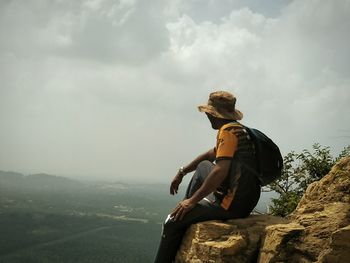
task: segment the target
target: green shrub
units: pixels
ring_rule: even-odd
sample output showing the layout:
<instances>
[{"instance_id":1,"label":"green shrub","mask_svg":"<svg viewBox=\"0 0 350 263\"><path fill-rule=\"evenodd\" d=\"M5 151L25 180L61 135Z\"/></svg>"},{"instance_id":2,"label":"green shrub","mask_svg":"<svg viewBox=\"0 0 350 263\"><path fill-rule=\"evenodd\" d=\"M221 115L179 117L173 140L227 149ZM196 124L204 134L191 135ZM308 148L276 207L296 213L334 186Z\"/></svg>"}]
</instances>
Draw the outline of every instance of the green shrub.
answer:
<instances>
[{"instance_id":1,"label":"green shrub","mask_svg":"<svg viewBox=\"0 0 350 263\"><path fill-rule=\"evenodd\" d=\"M279 194L279 198L273 198L270 208L270 214L284 217L294 211L309 184L319 180L327 174L338 160L345 156L350 156L350 145L344 148L340 154L336 157L333 157L330 152L330 147L324 147L319 144L314 144L311 151L305 150L298 154L293 151L287 154L284 158L284 166L281 177L273 183L268 186L264 191L275 191Z\"/></svg>"}]
</instances>

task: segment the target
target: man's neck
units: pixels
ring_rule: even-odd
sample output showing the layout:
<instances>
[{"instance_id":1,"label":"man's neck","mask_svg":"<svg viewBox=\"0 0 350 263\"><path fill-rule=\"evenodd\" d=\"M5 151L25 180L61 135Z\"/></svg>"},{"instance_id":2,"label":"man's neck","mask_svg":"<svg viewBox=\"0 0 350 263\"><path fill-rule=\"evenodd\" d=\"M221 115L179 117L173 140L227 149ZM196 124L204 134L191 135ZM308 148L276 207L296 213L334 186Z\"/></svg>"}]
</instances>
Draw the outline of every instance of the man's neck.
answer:
<instances>
[{"instance_id":1,"label":"man's neck","mask_svg":"<svg viewBox=\"0 0 350 263\"><path fill-rule=\"evenodd\" d=\"M235 120L231 120L221 119L223 120L218 119L218 125L219 129L223 128L221 127L229 123L236 122Z\"/></svg>"}]
</instances>

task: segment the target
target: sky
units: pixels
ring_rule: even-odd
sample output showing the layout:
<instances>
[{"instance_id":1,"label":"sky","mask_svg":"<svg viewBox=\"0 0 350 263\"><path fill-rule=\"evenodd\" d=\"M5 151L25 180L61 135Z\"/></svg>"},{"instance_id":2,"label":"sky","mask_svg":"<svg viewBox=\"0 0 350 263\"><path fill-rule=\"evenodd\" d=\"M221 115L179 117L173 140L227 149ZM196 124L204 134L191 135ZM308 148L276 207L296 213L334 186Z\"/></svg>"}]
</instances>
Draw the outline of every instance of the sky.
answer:
<instances>
[{"instance_id":1,"label":"sky","mask_svg":"<svg viewBox=\"0 0 350 263\"><path fill-rule=\"evenodd\" d=\"M0 5L0 170L15 171L27 174L46 173L77 178L87 178L144 182L169 182L181 166L187 164L198 155L215 146L216 131L212 129L205 115L197 111L197 106L206 103L210 92L221 90L229 91L237 97L237 108L244 113L243 124L262 130L278 144L283 155L293 150L310 149L315 142L331 147L333 155L350 143L350 52L349 47L350 1L296 0L169 0L94 0L84 1L54 0L50 1L38 0L21 1L1 0Z\"/></svg>"}]
</instances>

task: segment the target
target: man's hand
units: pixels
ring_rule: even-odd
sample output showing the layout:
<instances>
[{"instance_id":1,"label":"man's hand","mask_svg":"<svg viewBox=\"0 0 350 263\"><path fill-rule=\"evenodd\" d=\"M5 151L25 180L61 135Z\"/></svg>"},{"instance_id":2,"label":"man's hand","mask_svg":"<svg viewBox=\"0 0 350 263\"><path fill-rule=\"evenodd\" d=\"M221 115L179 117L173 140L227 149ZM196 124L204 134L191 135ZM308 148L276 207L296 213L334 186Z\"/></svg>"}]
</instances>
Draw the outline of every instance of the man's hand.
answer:
<instances>
[{"instance_id":1,"label":"man's hand","mask_svg":"<svg viewBox=\"0 0 350 263\"><path fill-rule=\"evenodd\" d=\"M178 171L177 175L176 175L171 183L170 188L170 194L172 195L177 194L178 190L178 188L180 184L182 181L183 175L179 172Z\"/></svg>"},{"instance_id":2,"label":"man's hand","mask_svg":"<svg viewBox=\"0 0 350 263\"><path fill-rule=\"evenodd\" d=\"M182 201L175 207L175 208L172 212L170 216L174 221L181 220L182 220L186 213L192 209L193 209L196 204L197 203L193 203L191 199L186 199Z\"/></svg>"}]
</instances>

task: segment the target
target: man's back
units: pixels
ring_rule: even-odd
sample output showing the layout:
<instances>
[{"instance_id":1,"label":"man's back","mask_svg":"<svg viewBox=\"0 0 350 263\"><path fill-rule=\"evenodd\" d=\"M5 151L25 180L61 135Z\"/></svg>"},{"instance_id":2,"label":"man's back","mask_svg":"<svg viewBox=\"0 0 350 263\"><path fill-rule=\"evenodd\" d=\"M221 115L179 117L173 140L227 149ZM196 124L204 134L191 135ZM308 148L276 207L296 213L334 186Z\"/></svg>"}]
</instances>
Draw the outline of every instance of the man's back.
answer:
<instances>
[{"instance_id":1,"label":"man's back","mask_svg":"<svg viewBox=\"0 0 350 263\"><path fill-rule=\"evenodd\" d=\"M217 153L217 159L227 158L231 155L232 156L230 172L219 188L219 190L216 195L220 202L222 207L228 210L237 210L241 211L242 216L248 216L250 212L256 205L260 196L260 186L258 178L251 171L256 169L257 164L254 145L245 128L245 127L238 122L232 122L223 126L218 133L218 143L223 145L217 145L220 152ZM237 142L233 143L229 142L231 136L236 138Z\"/></svg>"}]
</instances>

